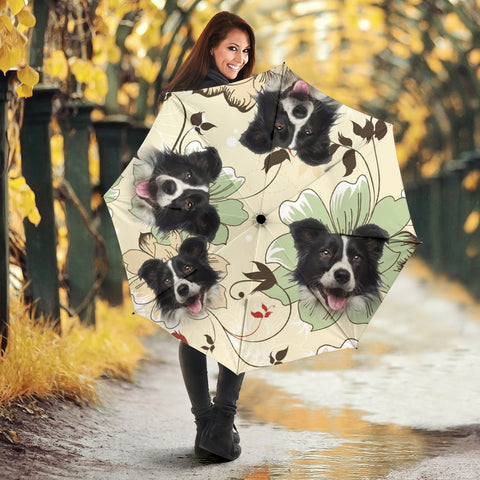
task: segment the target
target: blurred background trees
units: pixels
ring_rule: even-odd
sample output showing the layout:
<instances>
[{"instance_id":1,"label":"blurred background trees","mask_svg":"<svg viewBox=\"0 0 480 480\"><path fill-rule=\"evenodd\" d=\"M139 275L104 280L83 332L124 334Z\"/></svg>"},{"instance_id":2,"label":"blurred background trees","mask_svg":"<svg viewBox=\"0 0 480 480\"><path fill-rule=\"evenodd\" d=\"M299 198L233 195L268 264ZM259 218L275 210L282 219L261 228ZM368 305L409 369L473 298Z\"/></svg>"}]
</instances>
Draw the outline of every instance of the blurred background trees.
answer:
<instances>
[{"instance_id":1,"label":"blurred background trees","mask_svg":"<svg viewBox=\"0 0 480 480\"><path fill-rule=\"evenodd\" d=\"M8 122L10 151L7 168L11 219L11 252L22 260L21 218L27 217L36 225L40 220L32 193L22 177L19 143L23 104L19 97L31 95L38 71L41 85L56 85L60 91L55 100L52 125L51 148L56 199L64 195L58 189L64 174L64 133L55 113L86 102L93 107L93 119L119 119L148 128L156 114L158 97L212 15L222 10L230 10L245 18L255 30L257 39L257 74L285 61L298 75L338 101L394 124L398 157L406 181L432 176L448 164L480 149L480 0L128 0L0 0L0 71L19 69L13 82L17 94L9 102ZM64 262L68 234L60 207L56 208L59 262ZM92 185L99 183L99 153L92 133L88 155ZM468 191L477 192L480 175L468 176ZM475 232L480 225L480 213L469 223L469 232Z\"/></svg>"},{"instance_id":2,"label":"blurred background trees","mask_svg":"<svg viewBox=\"0 0 480 480\"><path fill-rule=\"evenodd\" d=\"M245 18L255 29L258 41L257 73L284 61L302 77L339 101L386 119L396 125L399 159L408 177L429 176L461 152L475 150L479 144L480 52L480 9L478 0L437 1L403 0L296 0L202 1L142 0L119 2L115 0L52 1L45 44L45 80L60 83L64 96L88 99L103 107L106 114L126 114L140 121L151 121L155 112L156 99L211 16L222 9L234 11Z\"/></svg>"}]
</instances>

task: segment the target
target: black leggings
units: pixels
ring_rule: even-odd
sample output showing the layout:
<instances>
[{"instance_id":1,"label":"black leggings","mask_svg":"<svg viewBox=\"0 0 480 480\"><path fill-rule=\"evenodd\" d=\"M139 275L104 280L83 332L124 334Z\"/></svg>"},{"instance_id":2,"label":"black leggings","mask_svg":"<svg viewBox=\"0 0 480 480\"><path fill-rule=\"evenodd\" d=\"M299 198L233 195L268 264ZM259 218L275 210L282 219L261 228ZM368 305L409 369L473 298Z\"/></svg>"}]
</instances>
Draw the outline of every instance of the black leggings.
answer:
<instances>
[{"instance_id":1,"label":"black leggings","mask_svg":"<svg viewBox=\"0 0 480 480\"><path fill-rule=\"evenodd\" d=\"M185 384L192 406L192 413L197 417L203 416L209 412L211 407L211 400L208 382L207 363L207 359L205 354L180 341L179 350L179 355L180 365ZM215 405L224 407L235 413L236 409L236 403L238 399L244 376L244 373L237 375L223 365L219 363L219 369L216 394L214 401Z\"/></svg>"}]
</instances>

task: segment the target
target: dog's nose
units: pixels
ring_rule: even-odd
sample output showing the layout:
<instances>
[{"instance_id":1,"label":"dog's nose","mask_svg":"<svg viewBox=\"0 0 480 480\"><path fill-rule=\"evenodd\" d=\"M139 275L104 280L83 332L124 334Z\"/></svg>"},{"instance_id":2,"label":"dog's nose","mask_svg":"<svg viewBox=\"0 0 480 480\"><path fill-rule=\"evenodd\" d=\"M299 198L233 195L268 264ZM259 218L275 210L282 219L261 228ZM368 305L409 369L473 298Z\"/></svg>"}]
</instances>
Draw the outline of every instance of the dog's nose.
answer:
<instances>
[{"instance_id":1,"label":"dog's nose","mask_svg":"<svg viewBox=\"0 0 480 480\"><path fill-rule=\"evenodd\" d=\"M335 280L341 285L343 285L347 283L350 279L350 274L347 270L343 269L338 269L340 270L335 271L334 276Z\"/></svg>"},{"instance_id":2,"label":"dog's nose","mask_svg":"<svg viewBox=\"0 0 480 480\"><path fill-rule=\"evenodd\" d=\"M188 295L189 289L187 285L186 284L182 284L177 287L177 292L180 296L184 297Z\"/></svg>"},{"instance_id":3,"label":"dog's nose","mask_svg":"<svg viewBox=\"0 0 480 480\"><path fill-rule=\"evenodd\" d=\"M172 180L165 180L161 185L161 189L165 194L170 195L171 195L175 193L177 188L176 183Z\"/></svg>"},{"instance_id":4,"label":"dog's nose","mask_svg":"<svg viewBox=\"0 0 480 480\"><path fill-rule=\"evenodd\" d=\"M297 105L293 110L292 112L295 117L301 119L301 118L305 118L308 112L306 107L303 105Z\"/></svg>"}]
</instances>

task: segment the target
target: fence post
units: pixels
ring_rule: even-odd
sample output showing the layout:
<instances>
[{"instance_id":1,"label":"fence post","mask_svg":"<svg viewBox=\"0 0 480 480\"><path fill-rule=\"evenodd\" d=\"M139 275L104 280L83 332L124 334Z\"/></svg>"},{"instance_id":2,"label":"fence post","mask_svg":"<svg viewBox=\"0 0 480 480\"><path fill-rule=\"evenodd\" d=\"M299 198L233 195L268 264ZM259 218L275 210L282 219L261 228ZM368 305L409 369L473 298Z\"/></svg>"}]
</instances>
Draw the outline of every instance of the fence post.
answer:
<instances>
[{"instance_id":1,"label":"fence post","mask_svg":"<svg viewBox=\"0 0 480 480\"><path fill-rule=\"evenodd\" d=\"M91 112L96 106L92 103L73 103L65 106L57 115L64 139L65 169L66 190L65 194L66 222L69 238L69 245L66 262L67 286L70 306L77 312L81 321L88 325L95 325L95 312L94 291L97 274L95 266L95 240L87 226L92 224L91 196L92 192L89 173L88 152L90 140Z\"/></svg>"},{"instance_id":2,"label":"fence post","mask_svg":"<svg viewBox=\"0 0 480 480\"><path fill-rule=\"evenodd\" d=\"M133 158L144 141L150 129L149 127L144 124L140 123L134 123L129 126L127 137L127 143L129 148L130 154L130 158Z\"/></svg>"},{"instance_id":3,"label":"fence post","mask_svg":"<svg viewBox=\"0 0 480 480\"><path fill-rule=\"evenodd\" d=\"M105 194L122 172L123 165L122 160L123 154L126 147L126 138L129 122L123 118L112 118L94 122L94 126L99 150L100 162L100 183L99 187L101 195ZM123 284L124 272L121 253L113 225L106 205L103 202L99 210L100 218L100 224L99 231L104 240L107 254L108 272L101 288L101 295L112 305L120 305L123 300Z\"/></svg>"},{"instance_id":4,"label":"fence post","mask_svg":"<svg viewBox=\"0 0 480 480\"><path fill-rule=\"evenodd\" d=\"M12 91L8 71L6 76L0 71L0 356L4 353L7 345L8 337L9 307L9 233L8 210L8 153L7 130L7 119L8 101Z\"/></svg>"},{"instance_id":5,"label":"fence post","mask_svg":"<svg viewBox=\"0 0 480 480\"><path fill-rule=\"evenodd\" d=\"M42 85L34 89L34 96L25 100L24 119L20 137L22 160L22 172L27 182L35 194L37 208L41 216L41 220L38 226L33 225L28 219L24 219L24 224L26 240L26 266L29 283L26 292L26 297L34 304L36 316L44 315L55 329L60 329L59 285L56 251L56 233L54 213L51 158L49 125L51 120L52 110L52 97L57 93L59 89L49 86Z\"/></svg>"}]
</instances>

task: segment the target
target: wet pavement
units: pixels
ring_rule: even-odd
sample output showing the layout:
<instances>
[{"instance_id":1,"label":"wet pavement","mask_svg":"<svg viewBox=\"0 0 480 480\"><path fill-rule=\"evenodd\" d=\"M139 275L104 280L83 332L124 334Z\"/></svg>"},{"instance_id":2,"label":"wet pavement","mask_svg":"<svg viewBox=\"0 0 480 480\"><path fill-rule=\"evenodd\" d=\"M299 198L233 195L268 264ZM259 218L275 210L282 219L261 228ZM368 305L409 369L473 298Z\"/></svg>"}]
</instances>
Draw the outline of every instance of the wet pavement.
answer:
<instances>
[{"instance_id":1,"label":"wet pavement","mask_svg":"<svg viewBox=\"0 0 480 480\"><path fill-rule=\"evenodd\" d=\"M361 339L358 350L332 353L272 368L248 372L241 397L244 417L252 422L262 421L292 431L324 432L327 443L313 449L291 448L292 461L287 472L279 468L269 467L269 478L376 479L393 470L407 467L424 459L456 451L465 451L478 446L480 426L480 320L478 308L458 286L435 278L426 270L421 262L413 261L399 277Z\"/></svg>"},{"instance_id":2,"label":"wet pavement","mask_svg":"<svg viewBox=\"0 0 480 480\"><path fill-rule=\"evenodd\" d=\"M0 443L1 479L58 480L62 479L103 480L176 480L195 479L234 480L301 479L332 480L479 480L480 473L480 306L471 301L462 289L431 274L418 260L413 260L399 277L361 339L358 350L330 353L274 367L247 372L241 394L236 422L241 436L242 456L232 463L205 463L195 458L193 452L194 426L177 359L177 342L164 332L146 339L152 358L137 372L135 384L108 381L102 383L103 406L93 409L61 404L38 421L35 430L28 428L20 432L21 444L11 448ZM216 364L209 360L212 387L215 383Z\"/></svg>"}]
</instances>

